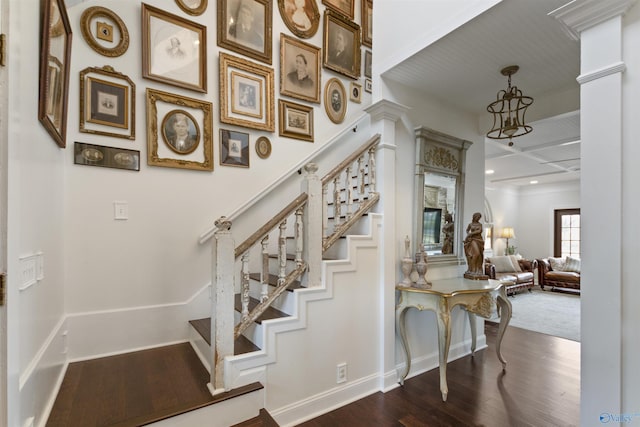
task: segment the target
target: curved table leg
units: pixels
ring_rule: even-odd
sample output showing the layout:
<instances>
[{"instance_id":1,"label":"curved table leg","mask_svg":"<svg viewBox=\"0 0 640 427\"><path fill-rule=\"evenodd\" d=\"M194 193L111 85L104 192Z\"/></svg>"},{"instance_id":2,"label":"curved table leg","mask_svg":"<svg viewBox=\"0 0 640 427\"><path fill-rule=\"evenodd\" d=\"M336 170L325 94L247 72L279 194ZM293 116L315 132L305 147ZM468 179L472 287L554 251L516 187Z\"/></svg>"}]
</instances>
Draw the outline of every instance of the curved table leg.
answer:
<instances>
[{"instance_id":1,"label":"curved table leg","mask_svg":"<svg viewBox=\"0 0 640 427\"><path fill-rule=\"evenodd\" d=\"M497 355L503 367L503 372L506 368L506 361L502 355L501 350L501 342L507 327L512 315L512 307L511 303L508 299L504 286L502 286L496 299L498 306L500 310L500 320L496 344L496 349Z\"/></svg>"},{"instance_id":2,"label":"curved table leg","mask_svg":"<svg viewBox=\"0 0 640 427\"><path fill-rule=\"evenodd\" d=\"M446 298L441 298L439 302L438 319L438 333L439 355L440 388L442 395L442 399L446 402L448 393L448 389L446 373L451 331L449 306Z\"/></svg>"},{"instance_id":3,"label":"curved table leg","mask_svg":"<svg viewBox=\"0 0 640 427\"><path fill-rule=\"evenodd\" d=\"M406 358L406 367L404 373L400 375L399 381L401 385L404 385L404 380L408 374L410 370L411 364L411 359L409 347L407 338L406 333L405 322L406 312L409 307L405 307L396 311L396 324L401 340L402 346L405 352Z\"/></svg>"},{"instance_id":4,"label":"curved table leg","mask_svg":"<svg viewBox=\"0 0 640 427\"><path fill-rule=\"evenodd\" d=\"M476 323L476 315L471 312L467 312L469 319L470 324L472 341L471 346L471 352L472 358L475 354L476 346L476 334L477 336L476 330L477 332Z\"/></svg>"}]
</instances>

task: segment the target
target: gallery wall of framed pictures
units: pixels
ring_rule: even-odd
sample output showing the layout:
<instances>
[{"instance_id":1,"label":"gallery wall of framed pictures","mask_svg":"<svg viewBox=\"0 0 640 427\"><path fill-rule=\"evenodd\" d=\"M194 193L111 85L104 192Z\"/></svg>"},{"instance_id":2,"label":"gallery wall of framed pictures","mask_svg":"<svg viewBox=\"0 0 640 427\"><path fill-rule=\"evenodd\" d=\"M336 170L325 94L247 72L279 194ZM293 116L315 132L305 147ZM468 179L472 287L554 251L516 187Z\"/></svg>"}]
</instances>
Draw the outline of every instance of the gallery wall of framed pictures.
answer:
<instances>
[{"instance_id":1,"label":"gallery wall of framed pictures","mask_svg":"<svg viewBox=\"0 0 640 427\"><path fill-rule=\"evenodd\" d=\"M351 110L361 111L370 100L371 86L373 0L215 0L153 0L101 6L75 5L71 17L78 20L79 36L74 39L74 51L80 59L70 58L72 25L60 0L45 0L48 9L43 56L40 73L39 118L58 146L65 147L69 126L76 143L107 147L137 150L147 159L146 165L206 171L214 171L213 165L250 167L249 152L261 160L269 159L283 146L298 141L315 142L320 128L324 136L336 134ZM174 123L185 121L194 141L194 149L176 148L171 141ZM221 141L239 136L244 145L238 153ZM78 84L77 98L64 99L69 87ZM67 120L67 110L78 113ZM333 100L339 93L340 103Z\"/></svg>"}]
</instances>

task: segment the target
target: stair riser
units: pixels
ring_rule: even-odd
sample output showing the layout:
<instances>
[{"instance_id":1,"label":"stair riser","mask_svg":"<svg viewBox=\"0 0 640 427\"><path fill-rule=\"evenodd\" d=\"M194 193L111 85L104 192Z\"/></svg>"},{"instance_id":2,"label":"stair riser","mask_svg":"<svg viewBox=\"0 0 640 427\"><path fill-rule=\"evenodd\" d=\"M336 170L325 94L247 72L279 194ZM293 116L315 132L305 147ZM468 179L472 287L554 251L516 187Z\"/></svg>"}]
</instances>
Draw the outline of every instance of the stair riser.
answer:
<instances>
[{"instance_id":1,"label":"stair riser","mask_svg":"<svg viewBox=\"0 0 640 427\"><path fill-rule=\"evenodd\" d=\"M285 291L277 298L271 306L275 308L288 314L292 313L294 309L294 299L291 291ZM262 287L260 283L255 281L250 281L250 296L259 300L261 296ZM275 287L269 285L269 291L270 293L274 291Z\"/></svg>"},{"instance_id":2,"label":"stair riser","mask_svg":"<svg viewBox=\"0 0 640 427\"><path fill-rule=\"evenodd\" d=\"M257 323L252 323L242 334L257 346L260 348L264 348L263 345L264 344L263 340L262 325ZM235 321L237 325L241 320L241 313L235 311Z\"/></svg>"}]
</instances>

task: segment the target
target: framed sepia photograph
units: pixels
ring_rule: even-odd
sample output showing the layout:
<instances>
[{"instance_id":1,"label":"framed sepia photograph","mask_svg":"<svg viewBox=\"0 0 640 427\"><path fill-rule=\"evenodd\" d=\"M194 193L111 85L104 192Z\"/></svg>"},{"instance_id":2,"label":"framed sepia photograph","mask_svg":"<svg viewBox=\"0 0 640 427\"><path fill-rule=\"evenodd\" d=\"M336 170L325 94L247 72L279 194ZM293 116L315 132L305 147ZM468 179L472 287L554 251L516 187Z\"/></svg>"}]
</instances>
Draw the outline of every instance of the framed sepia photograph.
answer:
<instances>
[{"instance_id":1,"label":"framed sepia photograph","mask_svg":"<svg viewBox=\"0 0 640 427\"><path fill-rule=\"evenodd\" d=\"M332 78L325 85L324 99L325 111L332 122L339 124L343 121L346 113L347 103L346 91L340 80L336 78Z\"/></svg>"},{"instance_id":2,"label":"framed sepia photograph","mask_svg":"<svg viewBox=\"0 0 640 427\"><path fill-rule=\"evenodd\" d=\"M265 136L261 136L256 140L255 145L255 149L257 154L261 159L265 159L269 157L271 153L272 149L271 143L269 139Z\"/></svg>"},{"instance_id":3,"label":"framed sepia photograph","mask_svg":"<svg viewBox=\"0 0 640 427\"><path fill-rule=\"evenodd\" d=\"M373 13L373 0L361 0L362 2L361 20L362 26L362 44L368 47L372 48L372 35Z\"/></svg>"},{"instance_id":4,"label":"framed sepia photograph","mask_svg":"<svg viewBox=\"0 0 640 427\"><path fill-rule=\"evenodd\" d=\"M125 149L78 142L74 142L74 164L91 166L95 166L136 171L140 171L140 152L136 150Z\"/></svg>"},{"instance_id":5,"label":"framed sepia photograph","mask_svg":"<svg viewBox=\"0 0 640 427\"><path fill-rule=\"evenodd\" d=\"M326 9L324 19L323 50L323 65L327 68L345 75L356 80L360 75L360 27L356 24L333 12Z\"/></svg>"},{"instance_id":6,"label":"framed sepia photograph","mask_svg":"<svg viewBox=\"0 0 640 427\"><path fill-rule=\"evenodd\" d=\"M228 166L244 167L248 168L250 166L249 161L249 133L220 129L220 164Z\"/></svg>"},{"instance_id":7,"label":"framed sepia photograph","mask_svg":"<svg viewBox=\"0 0 640 427\"><path fill-rule=\"evenodd\" d=\"M350 101L357 103L361 103L361 99L362 87L361 85L357 83L351 82L350 85L350 90L349 95Z\"/></svg>"},{"instance_id":8,"label":"framed sepia photograph","mask_svg":"<svg viewBox=\"0 0 640 427\"><path fill-rule=\"evenodd\" d=\"M274 73L273 69L224 53L220 53L220 122L256 129L270 131L274 131Z\"/></svg>"},{"instance_id":9,"label":"framed sepia photograph","mask_svg":"<svg viewBox=\"0 0 640 427\"><path fill-rule=\"evenodd\" d=\"M366 79L365 82L365 86L364 88L366 92L371 93L372 93L372 80L370 79Z\"/></svg>"},{"instance_id":10,"label":"framed sepia photograph","mask_svg":"<svg viewBox=\"0 0 640 427\"><path fill-rule=\"evenodd\" d=\"M368 50L365 51L364 68L364 76L367 78L372 78L372 52Z\"/></svg>"},{"instance_id":11,"label":"framed sepia photograph","mask_svg":"<svg viewBox=\"0 0 640 427\"><path fill-rule=\"evenodd\" d=\"M126 25L119 16L112 11L104 7L98 6L88 8L81 14L80 24L82 35L89 46L95 51L103 56L112 57L116 57L120 56L126 52L129 46L130 39Z\"/></svg>"},{"instance_id":12,"label":"framed sepia photograph","mask_svg":"<svg viewBox=\"0 0 640 427\"><path fill-rule=\"evenodd\" d=\"M283 21L289 30L295 35L301 38L307 39L315 35L318 29L320 20L320 14L316 0L278 0L278 8Z\"/></svg>"},{"instance_id":13,"label":"framed sepia photograph","mask_svg":"<svg viewBox=\"0 0 640 427\"><path fill-rule=\"evenodd\" d=\"M207 10L208 0L176 0L177 5L186 13L190 15L197 16L202 14Z\"/></svg>"},{"instance_id":14,"label":"framed sepia photograph","mask_svg":"<svg viewBox=\"0 0 640 427\"><path fill-rule=\"evenodd\" d=\"M212 133L213 129L212 104L208 102L147 88L146 92L147 108L147 165L206 171L213 171L213 148Z\"/></svg>"},{"instance_id":15,"label":"framed sepia photograph","mask_svg":"<svg viewBox=\"0 0 640 427\"><path fill-rule=\"evenodd\" d=\"M320 103L321 68L320 48L311 45L291 37L281 34L280 43L280 94L316 103Z\"/></svg>"},{"instance_id":16,"label":"framed sepia photograph","mask_svg":"<svg viewBox=\"0 0 640 427\"><path fill-rule=\"evenodd\" d=\"M142 26L143 44L142 49L143 61L143 77L183 88L206 93L207 89L206 43L206 26L168 13L162 10L143 3L142 8Z\"/></svg>"},{"instance_id":17,"label":"framed sepia photograph","mask_svg":"<svg viewBox=\"0 0 640 427\"><path fill-rule=\"evenodd\" d=\"M347 17L352 20L354 19L354 6L355 0L322 0L322 2L328 8L341 14Z\"/></svg>"},{"instance_id":18,"label":"framed sepia photograph","mask_svg":"<svg viewBox=\"0 0 640 427\"><path fill-rule=\"evenodd\" d=\"M272 64L272 0L219 0L218 4L217 45L265 63Z\"/></svg>"},{"instance_id":19,"label":"framed sepia photograph","mask_svg":"<svg viewBox=\"0 0 640 427\"><path fill-rule=\"evenodd\" d=\"M66 9L63 0L45 0L44 5L44 13L41 32L41 46L39 70L39 86L38 119L60 148L66 148L66 142L70 59L72 31Z\"/></svg>"},{"instance_id":20,"label":"framed sepia photograph","mask_svg":"<svg viewBox=\"0 0 640 427\"><path fill-rule=\"evenodd\" d=\"M279 100L279 135L286 137L313 142L314 136L313 107L299 104L283 100Z\"/></svg>"},{"instance_id":21,"label":"framed sepia photograph","mask_svg":"<svg viewBox=\"0 0 640 427\"><path fill-rule=\"evenodd\" d=\"M80 120L79 124L80 132L96 134L129 139L135 139L135 84L129 77L116 71L110 66L99 67L90 67L80 71Z\"/></svg>"}]
</instances>

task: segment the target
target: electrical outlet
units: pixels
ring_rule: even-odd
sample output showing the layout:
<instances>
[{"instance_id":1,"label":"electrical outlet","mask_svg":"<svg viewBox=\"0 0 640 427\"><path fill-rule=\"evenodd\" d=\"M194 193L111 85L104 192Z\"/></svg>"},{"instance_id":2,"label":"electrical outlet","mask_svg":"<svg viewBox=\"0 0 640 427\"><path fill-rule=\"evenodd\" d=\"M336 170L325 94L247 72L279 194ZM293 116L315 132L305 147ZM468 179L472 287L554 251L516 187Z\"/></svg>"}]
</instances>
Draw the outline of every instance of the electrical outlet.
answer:
<instances>
[{"instance_id":1,"label":"electrical outlet","mask_svg":"<svg viewBox=\"0 0 640 427\"><path fill-rule=\"evenodd\" d=\"M337 365L337 369L336 374L337 375L336 380L337 383L343 383L347 381L347 363L342 363Z\"/></svg>"}]
</instances>

